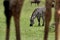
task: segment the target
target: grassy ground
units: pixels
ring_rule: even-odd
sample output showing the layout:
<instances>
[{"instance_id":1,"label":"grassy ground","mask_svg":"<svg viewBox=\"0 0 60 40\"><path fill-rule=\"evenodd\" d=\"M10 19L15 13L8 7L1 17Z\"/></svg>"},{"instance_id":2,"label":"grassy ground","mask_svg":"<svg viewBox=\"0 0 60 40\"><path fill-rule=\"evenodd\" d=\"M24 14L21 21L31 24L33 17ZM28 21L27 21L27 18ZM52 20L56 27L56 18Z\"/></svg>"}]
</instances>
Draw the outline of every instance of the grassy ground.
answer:
<instances>
[{"instance_id":1,"label":"grassy ground","mask_svg":"<svg viewBox=\"0 0 60 40\"><path fill-rule=\"evenodd\" d=\"M24 40L43 40L44 34L44 26L39 26L41 27L37 26L37 20L35 19L36 22L35 23L33 27L31 27L29 26L30 22L29 19L30 21L30 17L33 11L36 7L37 7L39 6L35 6L37 5L33 4L32 7L29 0L25 0L22 10L21 15L21 23L20 21L21 27L20 26L21 34L21 39ZM0 40L5 40L6 29L6 25L4 13L3 2L3 0L0 0ZM14 25L13 16L12 18L11 25L10 30L11 28L10 33L10 40L16 40L15 35L15 29ZM49 35L49 36L48 40L54 40L55 39L54 36L55 38L54 31L53 33L54 28L51 28L54 27L50 25L51 27L50 26L51 30L50 28ZM52 8L52 19L50 24L52 24L54 21L54 15L53 17L54 13L53 15L54 11L54 8ZM42 0L40 6L39 7L44 6L45 3L44 0ZM41 21L42 21L42 20L41 19Z\"/></svg>"}]
</instances>

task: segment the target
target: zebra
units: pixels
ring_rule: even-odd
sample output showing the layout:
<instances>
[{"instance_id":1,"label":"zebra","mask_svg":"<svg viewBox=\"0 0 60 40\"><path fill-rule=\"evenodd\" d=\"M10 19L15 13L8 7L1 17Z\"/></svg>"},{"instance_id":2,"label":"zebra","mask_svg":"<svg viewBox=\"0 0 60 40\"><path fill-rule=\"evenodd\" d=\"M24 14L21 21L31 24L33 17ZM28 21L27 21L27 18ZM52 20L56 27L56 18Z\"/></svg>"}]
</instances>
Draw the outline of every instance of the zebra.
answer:
<instances>
[{"instance_id":1,"label":"zebra","mask_svg":"<svg viewBox=\"0 0 60 40\"><path fill-rule=\"evenodd\" d=\"M30 26L33 26L34 22L34 19L37 18L38 22L38 26L40 26L40 17L42 17L43 22L42 26L44 26L45 14L46 8L44 7L39 7L35 9L32 14L30 18Z\"/></svg>"}]
</instances>

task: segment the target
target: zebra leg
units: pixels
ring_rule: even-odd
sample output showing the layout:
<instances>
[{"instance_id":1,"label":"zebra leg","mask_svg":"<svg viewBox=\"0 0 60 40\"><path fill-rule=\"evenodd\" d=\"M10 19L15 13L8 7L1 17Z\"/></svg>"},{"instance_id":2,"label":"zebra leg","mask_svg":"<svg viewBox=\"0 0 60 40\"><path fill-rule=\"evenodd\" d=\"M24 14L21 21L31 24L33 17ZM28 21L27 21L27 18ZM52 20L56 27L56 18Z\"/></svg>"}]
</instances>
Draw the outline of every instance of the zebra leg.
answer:
<instances>
[{"instance_id":1,"label":"zebra leg","mask_svg":"<svg viewBox=\"0 0 60 40\"><path fill-rule=\"evenodd\" d=\"M37 17L38 22L38 26L40 26L40 17Z\"/></svg>"},{"instance_id":2,"label":"zebra leg","mask_svg":"<svg viewBox=\"0 0 60 40\"><path fill-rule=\"evenodd\" d=\"M43 15L42 18L43 22L42 26L44 26L44 19L45 19Z\"/></svg>"},{"instance_id":3,"label":"zebra leg","mask_svg":"<svg viewBox=\"0 0 60 40\"><path fill-rule=\"evenodd\" d=\"M17 9L17 7L15 8L13 7L12 11L14 19L15 24L16 36L16 40L21 40L20 37L20 22L19 24L20 20L19 21L20 17L20 13L21 9L20 10L19 5ZM21 6L20 5L20 7L21 7ZM17 12L17 10L18 10L18 11Z\"/></svg>"},{"instance_id":4,"label":"zebra leg","mask_svg":"<svg viewBox=\"0 0 60 40\"><path fill-rule=\"evenodd\" d=\"M8 12L10 11L9 10L5 10L6 22L7 27L6 30L6 40L9 40L9 36L10 30L10 23L12 14Z\"/></svg>"},{"instance_id":5,"label":"zebra leg","mask_svg":"<svg viewBox=\"0 0 60 40\"><path fill-rule=\"evenodd\" d=\"M32 6L32 1L31 4Z\"/></svg>"},{"instance_id":6,"label":"zebra leg","mask_svg":"<svg viewBox=\"0 0 60 40\"><path fill-rule=\"evenodd\" d=\"M39 6L39 3L36 4Z\"/></svg>"},{"instance_id":7,"label":"zebra leg","mask_svg":"<svg viewBox=\"0 0 60 40\"><path fill-rule=\"evenodd\" d=\"M21 11L23 4L24 0L21 0L17 2L19 3L15 6L17 7L13 7L12 11L14 19L15 24L16 36L16 40L21 40L20 33L20 19L19 21L20 17ZM20 4L20 2L21 2L21 3Z\"/></svg>"}]
</instances>

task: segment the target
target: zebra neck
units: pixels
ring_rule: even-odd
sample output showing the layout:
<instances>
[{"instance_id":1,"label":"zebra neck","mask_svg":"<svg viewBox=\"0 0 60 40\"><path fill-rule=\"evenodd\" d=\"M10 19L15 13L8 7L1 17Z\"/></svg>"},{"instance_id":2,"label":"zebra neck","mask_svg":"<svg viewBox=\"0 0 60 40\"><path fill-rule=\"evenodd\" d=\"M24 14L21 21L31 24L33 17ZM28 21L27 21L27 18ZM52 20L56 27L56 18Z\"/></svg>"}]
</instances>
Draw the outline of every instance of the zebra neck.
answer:
<instances>
[{"instance_id":1,"label":"zebra neck","mask_svg":"<svg viewBox=\"0 0 60 40\"><path fill-rule=\"evenodd\" d=\"M36 16L34 15L30 18L33 20L34 20Z\"/></svg>"}]
</instances>

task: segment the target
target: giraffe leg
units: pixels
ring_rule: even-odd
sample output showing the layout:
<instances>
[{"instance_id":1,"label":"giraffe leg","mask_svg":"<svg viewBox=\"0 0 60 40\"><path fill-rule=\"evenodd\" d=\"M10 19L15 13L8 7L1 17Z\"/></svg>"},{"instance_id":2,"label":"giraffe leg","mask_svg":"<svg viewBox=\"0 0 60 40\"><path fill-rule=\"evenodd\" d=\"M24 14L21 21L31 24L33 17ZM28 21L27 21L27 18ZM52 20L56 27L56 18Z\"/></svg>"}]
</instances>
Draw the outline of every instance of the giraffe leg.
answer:
<instances>
[{"instance_id":1,"label":"giraffe leg","mask_svg":"<svg viewBox=\"0 0 60 40\"><path fill-rule=\"evenodd\" d=\"M55 12L55 40L60 40L60 0L56 0Z\"/></svg>"},{"instance_id":2,"label":"giraffe leg","mask_svg":"<svg viewBox=\"0 0 60 40\"><path fill-rule=\"evenodd\" d=\"M10 11L8 10L9 11L5 10L6 22L7 27L6 28L6 40L9 40L9 36L10 30L10 23L12 14L8 12Z\"/></svg>"},{"instance_id":3,"label":"giraffe leg","mask_svg":"<svg viewBox=\"0 0 60 40\"><path fill-rule=\"evenodd\" d=\"M52 0L46 0L46 9L45 20L45 31L43 32L45 32L44 36L44 40L48 40L48 35L49 29L49 25L51 18L51 10Z\"/></svg>"},{"instance_id":4,"label":"giraffe leg","mask_svg":"<svg viewBox=\"0 0 60 40\"><path fill-rule=\"evenodd\" d=\"M6 40L9 40L9 36L10 30L10 24L11 16L7 17L6 18L6 25L7 23L6 32Z\"/></svg>"},{"instance_id":5,"label":"giraffe leg","mask_svg":"<svg viewBox=\"0 0 60 40\"><path fill-rule=\"evenodd\" d=\"M57 14L55 14L55 40L60 40L60 39L57 38L59 38L58 35L59 31L58 33L59 27L58 29L59 25L58 27L59 23L59 15Z\"/></svg>"},{"instance_id":6,"label":"giraffe leg","mask_svg":"<svg viewBox=\"0 0 60 40\"><path fill-rule=\"evenodd\" d=\"M19 24L20 26L19 21L20 21L19 18L20 16L19 15L15 15L14 18L15 24L16 36L16 40L21 40L20 37L20 27Z\"/></svg>"},{"instance_id":7,"label":"giraffe leg","mask_svg":"<svg viewBox=\"0 0 60 40\"><path fill-rule=\"evenodd\" d=\"M9 9L9 1L4 1L3 3L5 11L4 13L6 17L6 26L7 24L6 31L6 40L9 40L9 35L10 29L10 25L11 15L12 17L11 13L8 12L10 12Z\"/></svg>"},{"instance_id":8,"label":"giraffe leg","mask_svg":"<svg viewBox=\"0 0 60 40\"><path fill-rule=\"evenodd\" d=\"M7 25L6 30L6 40L9 40L9 36L10 28L10 23L11 17L12 15L8 13L10 12L6 11L5 10L6 22Z\"/></svg>"},{"instance_id":9,"label":"giraffe leg","mask_svg":"<svg viewBox=\"0 0 60 40\"><path fill-rule=\"evenodd\" d=\"M50 15L50 16L47 17L46 15L45 22L45 29L44 40L49 40L46 38L48 38L49 26L50 21L51 17L50 19L51 16L49 13L48 15Z\"/></svg>"}]
</instances>

